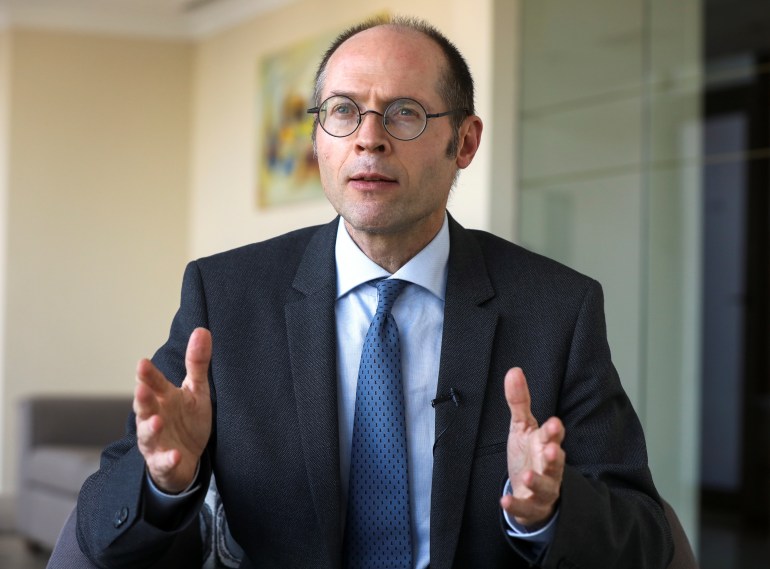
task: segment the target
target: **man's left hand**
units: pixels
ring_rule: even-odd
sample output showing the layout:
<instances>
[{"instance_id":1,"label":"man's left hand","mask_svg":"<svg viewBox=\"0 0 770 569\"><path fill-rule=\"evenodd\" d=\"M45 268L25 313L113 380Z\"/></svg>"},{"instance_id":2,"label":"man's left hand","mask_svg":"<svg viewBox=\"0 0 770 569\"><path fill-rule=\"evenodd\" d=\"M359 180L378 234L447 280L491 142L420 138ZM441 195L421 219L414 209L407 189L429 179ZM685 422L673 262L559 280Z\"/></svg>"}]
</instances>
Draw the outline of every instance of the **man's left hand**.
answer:
<instances>
[{"instance_id":1,"label":"man's left hand","mask_svg":"<svg viewBox=\"0 0 770 569\"><path fill-rule=\"evenodd\" d=\"M503 495L501 506L517 523L534 530L548 522L553 515L559 498L565 462L565 454L561 446L565 433L564 425L557 417L551 417L540 427L532 414L530 394L523 371L519 368L512 368L505 376L505 396L511 412L511 421L507 447L508 473L514 495Z\"/></svg>"}]
</instances>

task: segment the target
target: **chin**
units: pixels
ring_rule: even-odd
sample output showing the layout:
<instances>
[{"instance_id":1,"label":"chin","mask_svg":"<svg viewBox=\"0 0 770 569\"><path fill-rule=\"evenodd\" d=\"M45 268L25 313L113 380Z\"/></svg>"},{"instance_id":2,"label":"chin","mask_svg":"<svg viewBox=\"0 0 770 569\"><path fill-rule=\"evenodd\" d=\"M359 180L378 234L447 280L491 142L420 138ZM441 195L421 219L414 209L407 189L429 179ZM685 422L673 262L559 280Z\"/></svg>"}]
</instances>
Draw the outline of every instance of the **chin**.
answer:
<instances>
[{"instance_id":1,"label":"chin","mask_svg":"<svg viewBox=\"0 0 770 569\"><path fill-rule=\"evenodd\" d=\"M378 235L390 233L394 231L392 227L386 224L368 220L364 221L360 221L354 220L354 224L348 221L348 225L358 232L361 232Z\"/></svg>"},{"instance_id":2,"label":"chin","mask_svg":"<svg viewBox=\"0 0 770 569\"><path fill-rule=\"evenodd\" d=\"M397 224L393 223L392 217L384 214L382 215L371 214L363 215L348 215L342 214L349 228L359 232L364 232L372 234L384 234L391 233L398 230Z\"/></svg>"}]
</instances>

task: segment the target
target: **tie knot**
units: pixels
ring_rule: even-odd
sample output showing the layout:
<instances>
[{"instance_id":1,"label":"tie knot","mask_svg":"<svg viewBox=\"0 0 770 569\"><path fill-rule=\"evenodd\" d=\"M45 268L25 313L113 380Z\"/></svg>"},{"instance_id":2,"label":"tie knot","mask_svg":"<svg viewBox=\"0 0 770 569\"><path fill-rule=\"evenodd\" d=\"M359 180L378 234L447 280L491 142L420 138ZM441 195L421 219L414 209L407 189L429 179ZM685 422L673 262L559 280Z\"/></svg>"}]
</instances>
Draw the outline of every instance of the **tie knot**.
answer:
<instances>
[{"instance_id":1,"label":"tie knot","mask_svg":"<svg viewBox=\"0 0 770 569\"><path fill-rule=\"evenodd\" d=\"M378 291L378 297L377 312L382 312L389 313L391 310L396 299L408 283L405 281L397 279L382 279L375 284Z\"/></svg>"}]
</instances>

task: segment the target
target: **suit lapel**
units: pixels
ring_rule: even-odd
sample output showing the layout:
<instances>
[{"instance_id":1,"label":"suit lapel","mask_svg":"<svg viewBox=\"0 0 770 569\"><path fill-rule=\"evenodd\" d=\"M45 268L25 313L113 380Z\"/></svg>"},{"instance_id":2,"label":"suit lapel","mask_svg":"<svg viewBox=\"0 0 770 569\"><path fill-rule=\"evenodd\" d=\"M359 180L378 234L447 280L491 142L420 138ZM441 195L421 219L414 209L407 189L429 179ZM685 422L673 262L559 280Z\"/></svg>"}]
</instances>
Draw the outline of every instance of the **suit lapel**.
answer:
<instances>
[{"instance_id":1,"label":"suit lapel","mask_svg":"<svg viewBox=\"0 0 770 569\"><path fill-rule=\"evenodd\" d=\"M437 395L447 394L452 387L459 392L461 401L458 408L448 402L437 406L430 525L430 563L432 569L447 569L451 567L457 546L461 526L489 370L492 347L497 321L497 314L482 307L482 303L493 297L494 293L480 249L470 234L450 217L450 237L451 243L444 318L444 324Z\"/></svg>"},{"instance_id":2,"label":"suit lapel","mask_svg":"<svg viewBox=\"0 0 770 569\"><path fill-rule=\"evenodd\" d=\"M321 228L311 239L300 264L293 285L296 295L287 302L285 309L291 366L305 461L313 502L323 539L328 548L329 567L339 567L341 546L340 511L339 434L338 427L335 310L336 290L336 271L334 257L334 248L337 226L336 221Z\"/></svg>"}]
</instances>

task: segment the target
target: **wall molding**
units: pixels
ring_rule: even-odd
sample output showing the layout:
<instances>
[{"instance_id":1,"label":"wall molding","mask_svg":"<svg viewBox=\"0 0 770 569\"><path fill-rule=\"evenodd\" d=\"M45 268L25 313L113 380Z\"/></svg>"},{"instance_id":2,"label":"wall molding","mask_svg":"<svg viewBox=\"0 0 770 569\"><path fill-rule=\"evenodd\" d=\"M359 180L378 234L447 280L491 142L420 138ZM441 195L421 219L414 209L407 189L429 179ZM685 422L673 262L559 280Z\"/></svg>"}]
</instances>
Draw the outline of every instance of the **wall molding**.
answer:
<instances>
[{"instance_id":1,"label":"wall molding","mask_svg":"<svg viewBox=\"0 0 770 569\"><path fill-rule=\"evenodd\" d=\"M187 10L178 2L178 7L173 9L167 5L153 9L132 9L101 2L67 2L63 1L30 3L0 0L0 29L19 27L53 29L80 32L123 35L182 40L195 40L220 32L262 14L293 4L298 0L220 0Z\"/></svg>"}]
</instances>

